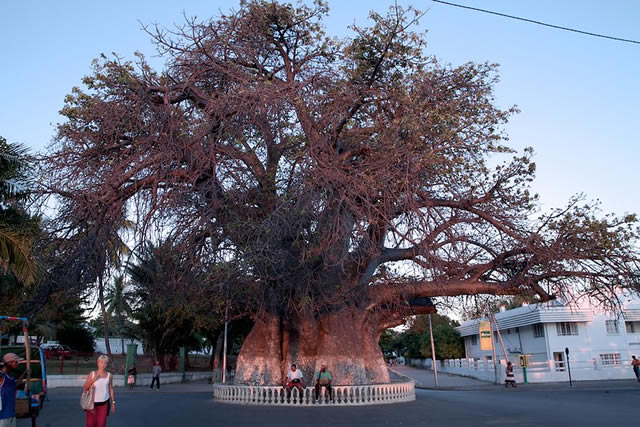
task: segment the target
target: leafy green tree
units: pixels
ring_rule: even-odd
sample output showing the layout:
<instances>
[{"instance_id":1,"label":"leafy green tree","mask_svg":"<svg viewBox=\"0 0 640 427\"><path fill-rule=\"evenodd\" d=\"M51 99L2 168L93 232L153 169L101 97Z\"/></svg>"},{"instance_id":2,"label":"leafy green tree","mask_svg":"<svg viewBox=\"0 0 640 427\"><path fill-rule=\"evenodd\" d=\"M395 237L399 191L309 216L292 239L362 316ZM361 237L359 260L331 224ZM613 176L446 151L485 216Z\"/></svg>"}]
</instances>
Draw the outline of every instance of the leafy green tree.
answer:
<instances>
[{"instance_id":1,"label":"leafy green tree","mask_svg":"<svg viewBox=\"0 0 640 427\"><path fill-rule=\"evenodd\" d=\"M385 357L391 357L394 353L399 354L402 347L400 340L401 334L393 329L388 329L382 332L379 342L379 345Z\"/></svg>"},{"instance_id":2,"label":"leafy green tree","mask_svg":"<svg viewBox=\"0 0 640 427\"><path fill-rule=\"evenodd\" d=\"M133 316L133 312L132 305L135 300L135 294L130 290L127 287L123 276L116 276L111 284L107 286L104 299L106 306L106 311L107 315L114 317L117 325L117 331L121 338L121 348L123 354L124 352L124 337L126 330L126 321Z\"/></svg>"},{"instance_id":3,"label":"leafy green tree","mask_svg":"<svg viewBox=\"0 0 640 427\"><path fill-rule=\"evenodd\" d=\"M94 351L95 346L93 334L83 325L74 325L72 326L65 326L57 329L56 335L59 343L71 347L73 350L86 353L90 353Z\"/></svg>"},{"instance_id":4,"label":"leafy green tree","mask_svg":"<svg viewBox=\"0 0 640 427\"><path fill-rule=\"evenodd\" d=\"M465 356L464 347L464 343L459 333L455 328L460 324L444 315L432 314L432 321L434 341L437 359L442 359L461 358ZM431 357L431 343L430 339L428 317L424 316L417 316L411 319L406 330L400 333L398 339L402 348L405 357L414 358L422 358Z\"/></svg>"},{"instance_id":5,"label":"leafy green tree","mask_svg":"<svg viewBox=\"0 0 640 427\"><path fill-rule=\"evenodd\" d=\"M163 363L165 355L175 354L180 346L191 348L200 348L201 344L196 337L195 318L192 308L197 301L190 292L189 281L191 275L180 266L179 257L176 250L167 242L156 248L152 244L145 245L136 256L137 261L127 265L126 270L129 276L138 299L137 306L133 315L138 322L146 347L154 352L157 358Z\"/></svg>"}]
</instances>

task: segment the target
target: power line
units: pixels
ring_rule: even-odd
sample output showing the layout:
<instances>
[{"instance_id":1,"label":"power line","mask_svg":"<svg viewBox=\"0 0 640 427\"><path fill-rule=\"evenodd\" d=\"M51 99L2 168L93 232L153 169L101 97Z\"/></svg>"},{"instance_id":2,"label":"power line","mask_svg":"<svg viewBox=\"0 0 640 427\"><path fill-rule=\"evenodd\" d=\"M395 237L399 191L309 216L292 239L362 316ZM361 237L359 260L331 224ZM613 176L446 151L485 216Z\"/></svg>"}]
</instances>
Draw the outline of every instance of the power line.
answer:
<instances>
[{"instance_id":1,"label":"power line","mask_svg":"<svg viewBox=\"0 0 640 427\"><path fill-rule=\"evenodd\" d=\"M546 23L534 20L501 13L478 8L448 2L439 0L432 0L434 2L452 6L467 9L514 19L549 27L578 33L598 37L612 40L638 44L640 44L640 41L626 39L595 33L579 30L561 26Z\"/></svg>"}]
</instances>

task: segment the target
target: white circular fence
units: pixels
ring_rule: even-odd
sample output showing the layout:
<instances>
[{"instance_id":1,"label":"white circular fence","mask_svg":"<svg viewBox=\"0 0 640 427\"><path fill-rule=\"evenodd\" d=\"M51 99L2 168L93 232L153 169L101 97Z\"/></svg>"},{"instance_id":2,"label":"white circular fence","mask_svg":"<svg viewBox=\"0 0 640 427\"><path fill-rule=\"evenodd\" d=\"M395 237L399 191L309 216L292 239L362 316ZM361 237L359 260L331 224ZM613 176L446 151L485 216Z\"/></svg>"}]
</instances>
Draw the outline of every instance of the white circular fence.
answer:
<instances>
[{"instance_id":1,"label":"white circular fence","mask_svg":"<svg viewBox=\"0 0 640 427\"><path fill-rule=\"evenodd\" d=\"M348 406L386 404L411 401L415 401L415 393L414 382L404 382L400 383L346 386L333 386L333 400L329 399L328 393L324 390L320 399L314 400L314 387L306 387L302 393L296 388L292 389L288 397L285 388L278 386L256 386L215 384L213 396L215 400L228 403L252 405L297 406Z\"/></svg>"}]
</instances>

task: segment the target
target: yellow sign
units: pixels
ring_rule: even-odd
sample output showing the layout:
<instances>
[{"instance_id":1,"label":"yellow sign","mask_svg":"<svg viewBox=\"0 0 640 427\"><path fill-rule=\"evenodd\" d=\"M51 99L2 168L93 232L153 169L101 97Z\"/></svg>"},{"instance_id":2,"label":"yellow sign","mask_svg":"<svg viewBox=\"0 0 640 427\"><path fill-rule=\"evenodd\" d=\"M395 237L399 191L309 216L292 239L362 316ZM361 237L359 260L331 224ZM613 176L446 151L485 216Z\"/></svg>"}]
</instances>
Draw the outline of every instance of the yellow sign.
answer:
<instances>
[{"instance_id":1,"label":"yellow sign","mask_svg":"<svg viewBox=\"0 0 640 427\"><path fill-rule=\"evenodd\" d=\"M530 362L530 355L526 355L519 355L519 363L520 367L524 368L528 367L528 366Z\"/></svg>"},{"instance_id":2,"label":"yellow sign","mask_svg":"<svg viewBox=\"0 0 640 427\"><path fill-rule=\"evenodd\" d=\"M479 328L480 344L481 350L493 350L493 342L490 325L489 321L479 321Z\"/></svg>"}]
</instances>

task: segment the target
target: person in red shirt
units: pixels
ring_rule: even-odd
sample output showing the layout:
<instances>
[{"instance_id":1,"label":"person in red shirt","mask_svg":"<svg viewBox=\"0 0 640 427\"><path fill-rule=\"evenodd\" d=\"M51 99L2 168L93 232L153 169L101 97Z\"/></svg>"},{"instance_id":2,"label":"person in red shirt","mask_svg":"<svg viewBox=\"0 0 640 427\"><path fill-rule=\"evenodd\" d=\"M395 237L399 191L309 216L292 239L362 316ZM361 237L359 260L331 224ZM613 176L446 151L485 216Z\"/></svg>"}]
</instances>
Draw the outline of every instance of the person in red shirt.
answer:
<instances>
[{"instance_id":1,"label":"person in red shirt","mask_svg":"<svg viewBox=\"0 0 640 427\"><path fill-rule=\"evenodd\" d=\"M637 359L635 355L633 355L632 358L632 362L631 362L634 373L639 383L640 381L640 360Z\"/></svg>"}]
</instances>

